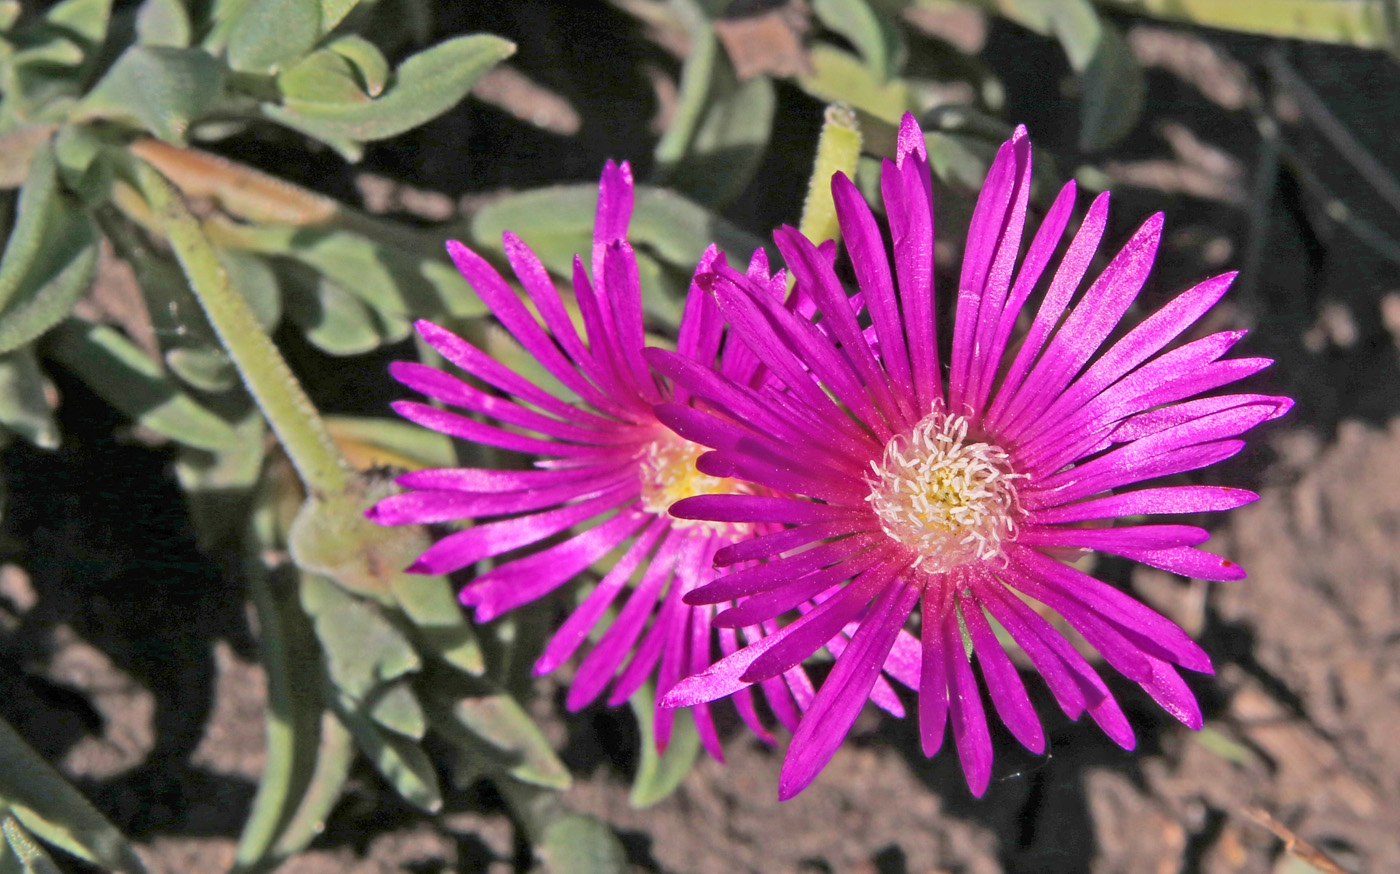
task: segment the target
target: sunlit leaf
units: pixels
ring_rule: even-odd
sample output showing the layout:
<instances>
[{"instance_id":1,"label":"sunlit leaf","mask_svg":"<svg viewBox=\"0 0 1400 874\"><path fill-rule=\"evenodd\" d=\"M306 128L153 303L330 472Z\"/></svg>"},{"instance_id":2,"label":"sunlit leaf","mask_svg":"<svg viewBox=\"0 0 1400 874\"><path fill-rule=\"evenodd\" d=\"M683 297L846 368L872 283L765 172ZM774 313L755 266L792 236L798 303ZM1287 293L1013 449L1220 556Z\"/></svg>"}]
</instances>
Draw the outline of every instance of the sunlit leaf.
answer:
<instances>
[{"instance_id":1,"label":"sunlit leaf","mask_svg":"<svg viewBox=\"0 0 1400 874\"><path fill-rule=\"evenodd\" d=\"M342 54L328 49L322 49L311 53L279 74L276 82L285 99L307 104L324 104L339 105L368 102L371 98L362 87L354 64Z\"/></svg>"},{"instance_id":2,"label":"sunlit leaf","mask_svg":"<svg viewBox=\"0 0 1400 874\"><path fill-rule=\"evenodd\" d=\"M798 77L798 84L808 93L826 102L841 102L893 124L898 124L903 112L917 110L907 84L898 79L884 80L876 76L859 58L827 43L816 43L810 51L811 72Z\"/></svg>"},{"instance_id":3,"label":"sunlit leaf","mask_svg":"<svg viewBox=\"0 0 1400 874\"><path fill-rule=\"evenodd\" d=\"M229 66L235 71L255 73L273 73L305 55L315 44L322 34L321 23L321 0L251 0L237 18L229 35L227 54Z\"/></svg>"},{"instance_id":4,"label":"sunlit leaf","mask_svg":"<svg viewBox=\"0 0 1400 874\"><path fill-rule=\"evenodd\" d=\"M442 806L441 790L433 763L415 742L395 733L382 730L371 720L350 708L348 702L341 702L337 708L337 714L349 729L359 747L402 798L429 813L437 812Z\"/></svg>"},{"instance_id":5,"label":"sunlit leaf","mask_svg":"<svg viewBox=\"0 0 1400 874\"><path fill-rule=\"evenodd\" d=\"M182 142L191 123L213 109L222 95L225 70L215 59L202 50L136 45L124 52L75 110L74 120L101 118L134 124L165 140Z\"/></svg>"},{"instance_id":6,"label":"sunlit leaf","mask_svg":"<svg viewBox=\"0 0 1400 874\"><path fill-rule=\"evenodd\" d=\"M284 105L263 104L263 110L271 118L320 139L363 142L387 138L417 126L441 114L464 98L482 74L516 50L512 43L491 35L479 34L450 40L412 56L396 69L393 82L378 98L366 103L324 104L286 98Z\"/></svg>"},{"instance_id":7,"label":"sunlit leaf","mask_svg":"<svg viewBox=\"0 0 1400 874\"><path fill-rule=\"evenodd\" d=\"M626 874L630 869L625 850L616 836L606 824L592 816L571 813L559 817L548 825L537 849L547 871L553 874Z\"/></svg>"},{"instance_id":8,"label":"sunlit leaf","mask_svg":"<svg viewBox=\"0 0 1400 874\"><path fill-rule=\"evenodd\" d=\"M249 585L257 615L259 657L267 676L268 692L266 760L251 810L244 823L235 854L236 868L247 869L268 856L311 784L321 740L322 709L321 696L314 692L323 684L319 650L310 624L296 597L296 570L289 565L269 570L253 555L248 563Z\"/></svg>"},{"instance_id":9,"label":"sunlit leaf","mask_svg":"<svg viewBox=\"0 0 1400 874\"><path fill-rule=\"evenodd\" d=\"M629 794L629 803L637 809L648 807L669 796L691 770L700 749L700 739L689 710L677 710L670 738L664 753L657 754L654 727L654 695L650 686L644 686L633 695L629 702L638 722L641 736L641 756L640 763Z\"/></svg>"},{"instance_id":10,"label":"sunlit leaf","mask_svg":"<svg viewBox=\"0 0 1400 874\"><path fill-rule=\"evenodd\" d=\"M67 316L92 279L97 256L97 236L90 219L59 186L53 150L43 147L36 152L19 199L16 222L8 240L0 267L0 354L30 342Z\"/></svg>"},{"instance_id":11,"label":"sunlit leaf","mask_svg":"<svg viewBox=\"0 0 1400 874\"><path fill-rule=\"evenodd\" d=\"M899 33L889 20L877 13L866 0L813 0L813 11L826 27L846 38L858 51L868 66L878 77L887 79L895 75L902 55Z\"/></svg>"},{"instance_id":12,"label":"sunlit leaf","mask_svg":"<svg viewBox=\"0 0 1400 874\"><path fill-rule=\"evenodd\" d=\"M383 341L368 307L359 299L324 277L314 277L311 287L294 282L287 285L285 300L287 314L313 344L329 354L342 356L357 355L377 348Z\"/></svg>"},{"instance_id":13,"label":"sunlit leaf","mask_svg":"<svg viewBox=\"0 0 1400 874\"><path fill-rule=\"evenodd\" d=\"M336 285L368 304L379 316L385 339L398 340L407 334L407 317L432 318L446 315L465 316L482 314L486 307L445 257L412 251L348 230L267 225L247 226L224 223L211 228L225 247L293 258L329 278Z\"/></svg>"},{"instance_id":14,"label":"sunlit leaf","mask_svg":"<svg viewBox=\"0 0 1400 874\"><path fill-rule=\"evenodd\" d=\"M188 12L182 0L145 0L137 12L136 21L137 42L146 45L182 48L189 46L192 30Z\"/></svg>"},{"instance_id":15,"label":"sunlit leaf","mask_svg":"<svg viewBox=\"0 0 1400 874\"><path fill-rule=\"evenodd\" d=\"M336 687L357 701L362 700L379 685L418 670L422 661L405 635L384 614L376 604L352 596L313 574L303 576L301 592L303 606L312 617L317 636L325 653L327 670Z\"/></svg>"},{"instance_id":16,"label":"sunlit leaf","mask_svg":"<svg viewBox=\"0 0 1400 874\"><path fill-rule=\"evenodd\" d=\"M359 77L364 91L371 97L378 97L387 85L391 76L391 68L378 46L359 35L350 34L330 42L326 48L349 60Z\"/></svg>"},{"instance_id":17,"label":"sunlit leaf","mask_svg":"<svg viewBox=\"0 0 1400 874\"><path fill-rule=\"evenodd\" d=\"M47 22L82 37L90 45L94 45L102 41L106 35L111 13L112 0L65 0L55 4L46 12L44 17Z\"/></svg>"},{"instance_id":18,"label":"sunlit leaf","mask_svg":"<svg viewBox=\"0 0 1400 874\"><path fill-rule=\"evenodd\" d=\"M410 685L402 679L386 685L373 693L366 705L366 713L377 724L401 735L420 740L426 731L426 720L421 706Z\"/></svg>"},{"instance_id":19,"label":"sunlit leaf","mask_svg":"<svg viewBox=\"0 0 1400 874\"><path fill-rule=\"evenodd\" d=\"M515 699L484 680L470 680L460 676L434 675L431 688L425 690L424 703L434 730L468 754L478 756L480 766L501 772L523 782L562 790L570 785L570 775L539 728Z\"/></svg>"}]
</instances>

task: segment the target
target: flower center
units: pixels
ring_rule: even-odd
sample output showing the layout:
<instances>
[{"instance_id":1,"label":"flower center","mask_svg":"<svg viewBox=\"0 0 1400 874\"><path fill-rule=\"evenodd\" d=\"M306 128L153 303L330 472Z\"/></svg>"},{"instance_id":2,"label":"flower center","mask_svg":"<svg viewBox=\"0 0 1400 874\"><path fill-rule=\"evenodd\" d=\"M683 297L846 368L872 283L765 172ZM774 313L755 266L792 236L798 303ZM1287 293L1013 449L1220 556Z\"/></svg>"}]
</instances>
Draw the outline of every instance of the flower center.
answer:
<instances>
[{"instance_id":1,"label":"flower center","mask_svg":"<svg viewBox=\"0 0 1400 874\"><path fill-rule=\"evenodd\" d=\"M641 502L645 511L667 517L670 506L683 498L709 494L724 494L748 492L744 485L733 480L702 474L696 467L695 460L708 449L666 430L645 447L639 458L639 471L641 483ZM730 523L672 518L671 525L678 529L699 528L714 533L734 533L736 528L748 528Z\"/></svg>"},{"instance_id":2,"label":"flower center","mask_svg":"<svg viewBox=\"0 0 1400 874\"><path fill-rule=\"evenodd\" d=\"M1022 513L1017 497L1016 480L1024 477L1012 470L1008 453L993 444L967 441L968 419L934 410L906 434L894 436L885 446L882 461L871 463L870 494L866 497L887 535L916 552L915 566L936 574L975 560L995 559L1002 554L1002 543L1015 537L1016 520Z\"/></svg>"}]
</instances>

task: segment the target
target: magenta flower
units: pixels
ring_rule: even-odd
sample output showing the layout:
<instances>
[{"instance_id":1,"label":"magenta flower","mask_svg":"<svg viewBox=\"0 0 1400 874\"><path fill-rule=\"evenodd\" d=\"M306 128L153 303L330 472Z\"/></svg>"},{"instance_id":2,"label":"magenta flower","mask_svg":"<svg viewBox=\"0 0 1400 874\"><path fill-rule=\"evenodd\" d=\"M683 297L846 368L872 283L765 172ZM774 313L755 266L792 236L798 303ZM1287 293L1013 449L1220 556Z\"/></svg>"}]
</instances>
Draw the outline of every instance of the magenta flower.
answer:
<instances>
[{"instance_id":1,"label":"magenta flower","mask_svg":"<svg viewBox=\"0 0 1400 874\"><path fill-rule=\"evenodd\" d=\"M475 519L473 526L446 536L420 556L409 570L440 575L498 559L464 588L460 599L484 622L543 597L618 549L621 556L557 630L534 667L537 674L551 672L575 653L614 603L621 599L616 618L582 660L566 699L570 710L586 706L611 684L610 705L626 701L649 677L656 677L658 698L679 679L711 664L713 636L724 654L741 647L735 629L711 630L712 606L687 606L682 596L715 580L715 552L755 533L753 524L675 520L666 511L677 498L731 490L735 485L697 472L692 461L703 449L662 426L653 411L655 403L687 404L691 396L655 378L643 357L643 316L637 262L626 237L634 197L630 167L609 162L602 174L594 233L591 281L576 257L572 284L585 334L577 332L558 290L533 252L510 232L504 236L505 254L539 317L538 321L503 278L481 257L456 241L448 249L459 269L506 329L573 398L558 397L441 327L419 321L418 332L442 355L488 390L422 364L402 362L390 366L396 380L440 402L477 414L476 418L405 400L393 406L405 418L454 437L517 452L534 458L534 469L433 469L406 473L396 481L410 491L380 500L367 515L381 525L423 524ZM693 287L678 336L680 353L715 366L724 328L713 300ZM765 696L778 719L793 728L814 690L800 668L763 684ZM718 366L735 384L753 384L760 369L754 356L738 346ZM694 717L704 745L718 759L722 754L708 707L696 706ZM734 702L742 718L761 738L773 739L756 714L752 697L741 692ZM747 277L770 293L781 292L782 280L770 281L761 252ZM656 737L663 748L671 730L673 711L657 706ZM746 642L763 638L763 623L743 631ZM713 249L700 264L705 270L717 253Z\"/></svg>"},{"instance_id":2,"label":"magenta flower","mask_svg":"<svg viewBox=\"0 0 1400 874\"><path fill-rule=\"evenodd\" d=\"M1073 182L1062 189L1018 265L1031 176L1030 147L1023 128L999 149L974 210L956 298L946 382L935 331L931 184L922 131L908 115L900 129L896 161L884 161L881 188L893 243L893 270L878 226L856 187L841 173L831 181L837 213L860 293L848 298L833 269L833 259L790 227L777 232L775 240L801 291L816 303L820 321L801 317L717 259L705 278L732 330L776 377L761 388L737 383L675 353L647 350L651 362L718 412L663 404L658 415L682 436L714 449L697 461L702 472L780 491L790 497L720 494L691 497L671 507L677 517L736 523L782 523L783 531L719 550L716 560L762 559L685 595L690 604L745 600L715 617L717 627L748 626L801 612L779 630L675 686L663 703L689 706L736 692L800 664L844 629L834 666L803 718L784 763L779 796L789 799L811 783L848 732L882 668L917 691L922 746L930 757L941 747L948 722L970 787L979 796L990 782L991 742L971 651L994 709L1013 735L1034 752L1044 751L1045 737L1017 670L995 635L993 621L1017 643L1072 720L1085 712L1124 749L1134 746L1133 730L1099 674L1028 601L1057 612L1113 666L1189 727L1200 728L1201 712L1176 668L1211 673L1210 659L1181 629L1124 593L1058 560L1081 550L1098 550L1209 581L1243 579L1239 566L1196 548L1209 534L1192 525L1136 523L1106 527L1115 517L1225 510L1257 498L1241 489L1171 484L1121 492L1134 484L1205 467L1240 452L1239 434L1288 410L1288 398L1243 394L1196 398L1267 367L1267 359L1221 359L1245 332L1216 333L1163 352L1224 294L1234 274L1212 278L1180 295L1100 352L1142 287L1158 245L1163 218L1152 216L1070 307L1105 229L1108 196L1097 197L1059 261L1022 343L1009 345L1017 320L1060 243L1075 202Z\"/></svg>"}]
</instances>

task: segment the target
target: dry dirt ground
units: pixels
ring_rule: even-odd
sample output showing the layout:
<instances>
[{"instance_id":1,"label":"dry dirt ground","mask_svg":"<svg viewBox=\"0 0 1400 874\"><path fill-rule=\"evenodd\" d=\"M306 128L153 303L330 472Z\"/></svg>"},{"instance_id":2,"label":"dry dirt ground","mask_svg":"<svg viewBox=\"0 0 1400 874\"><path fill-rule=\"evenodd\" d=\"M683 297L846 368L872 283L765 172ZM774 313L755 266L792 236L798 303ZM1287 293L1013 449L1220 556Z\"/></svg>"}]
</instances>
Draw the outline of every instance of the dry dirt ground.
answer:
<instances>
[{"instance_id":1,"label":"dry dirt ground","mask_svg":"<svg viewBox=\"0 0 1400 874\"><path fill-rule=\"evenodd\" d=\"M1204 733L1186 732L1125 684L1117 687L1139 732L1139 750L1123 753L1088 726L1065 722L1038 684L1051 754L1031 757L1001 733L993 785L983 800L971 799L949 754L925 761L910 724L867 714L816 784L792 802L775 801L780 754L731 731L725 766L704 759L675 794L647 811L628 807L626 778L637 750L630 717L596 710L551 726L577 776L566 802L617 827L639 872L879 872L883 874L1302 874L1310 870L1246 812L1258 807L1355 874L1400 872L1400 744L1400 461L1400 286L1389 263L1331 206L1341 201L1376 226L1397 222L1367 200L1369 187L1336 158L1317 118L1268 76L1269 43L1138 26L1129 40L1151 72L1148 114L1120 156L1102 168L1116 182L1117 240L1151 210L1166 209L1169 231L1149 296L1175 290L1229 264L1246 268L1236 296L1209 327L1255 327L1248 354L1272 355L1280 363L1257 389L1295 395L1299 408L1217 478L1258 488L1261 501L1209 524L1217 548L1251 571L1244 583L1210 585L1109 563L1100 568L1196 634L1217 662L1218 677L1192 679L1208 716ZM162 456L109 438L115 425L75 384L59 384L70 407L58 462L6 452L7 537L22 538L31 559L0 572L0 710L139 843L153 873L209 874L226 870L263 761L264 682L239 591L195 549ZM525 865L517 835L488 787L456 793L440 817L415 815L361 768L322 838L282 872L513 872ZM1389 62L1359 53L1292 47L1286 57L1343 118L1386 167L1400 167L1400 151L1349 83L1371 75L1396 86ZM1056 102L1017 101L1014 76L1008 116L1021 118L1052 148L1074 134ZM989 49L1062 71L1063 59L1025 35L994 28ZM1258 139L1251 99L1284 127L1294 151L1283 162ZM500 129L489 115L441 128L438 134ZM550 681L539 688L545 713L557 689ZM561 178L587 178L572 164L562 167ZM394 176L394 161L381 158L377 172Z\"/></svg>"}]
</instances>

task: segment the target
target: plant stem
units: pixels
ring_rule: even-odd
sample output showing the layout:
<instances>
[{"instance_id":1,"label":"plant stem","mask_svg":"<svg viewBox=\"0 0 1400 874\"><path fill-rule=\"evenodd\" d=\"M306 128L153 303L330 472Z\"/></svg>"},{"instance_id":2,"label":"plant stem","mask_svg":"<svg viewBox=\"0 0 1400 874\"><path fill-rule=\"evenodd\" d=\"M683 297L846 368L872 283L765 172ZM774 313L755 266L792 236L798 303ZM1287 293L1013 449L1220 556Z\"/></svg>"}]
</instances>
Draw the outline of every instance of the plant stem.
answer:
<instances>
[{"instance_id":1,"label":"plant stem","mask_svg":"<svg viewBox=\"0 0 1400 874\"><path fill-rule=\"evenodd\" d=\"M839 232L831 189L831 179L839 170L854 180L862 144L861 131L853 110L841 104L832 104L826 108L817 151L800 222L800 232L815 244L839 238Z\"/></svg>"},{"instance_id":2,"label":"plant stem","mask_svg":"<svg viewBox=\"0 0 1400 874\"><path fill-rule=\"evenodd\" d=\"M260 328L245 300L230 286L227 275L207 237L177 191L154 168L142 161L132 162L139 185L205 313L247 387L282 444L309 493L323 497L343 492L349 482L348 467L316 410L272 341Z\"/></svg>"}]
</instances>

